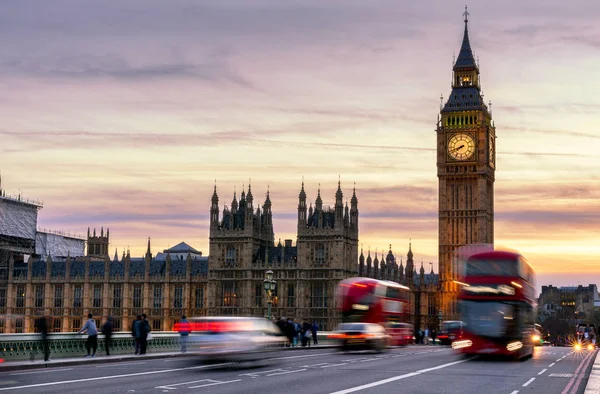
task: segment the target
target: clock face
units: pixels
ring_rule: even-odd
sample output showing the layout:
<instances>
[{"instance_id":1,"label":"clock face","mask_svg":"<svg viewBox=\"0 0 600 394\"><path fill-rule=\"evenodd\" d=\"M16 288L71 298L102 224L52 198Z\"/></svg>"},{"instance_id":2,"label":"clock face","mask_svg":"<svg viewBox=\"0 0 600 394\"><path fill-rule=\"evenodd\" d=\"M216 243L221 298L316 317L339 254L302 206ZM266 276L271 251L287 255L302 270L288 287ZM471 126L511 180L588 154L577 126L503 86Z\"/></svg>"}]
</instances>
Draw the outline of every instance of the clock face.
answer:
<instances>
[{"instance_id":1,"label":"clock face","mask_svg":"<svg viewBox=\"0 0 600 394\"><path fill-rule=\"evenodd\" d=\"M489 161L493 166L494 164L495 160L494 153L495 155L494 148L495 150L494 143L494 138L491 134L489 137Z\"/></svg>"},{"instance_id":2,"label":"clock face","mask_svg":"<svg viewBox=\"0 0 600 394\"><path fill-rule=\"evenodd\" d=\"M473 138L470 134L462 133L458 133L460 134L455 134L449 139L448 144L448 153L451 158L458 161L463 161L471 159L474 155L475 149L475 142Z\"/></svg>"}]
</instances>

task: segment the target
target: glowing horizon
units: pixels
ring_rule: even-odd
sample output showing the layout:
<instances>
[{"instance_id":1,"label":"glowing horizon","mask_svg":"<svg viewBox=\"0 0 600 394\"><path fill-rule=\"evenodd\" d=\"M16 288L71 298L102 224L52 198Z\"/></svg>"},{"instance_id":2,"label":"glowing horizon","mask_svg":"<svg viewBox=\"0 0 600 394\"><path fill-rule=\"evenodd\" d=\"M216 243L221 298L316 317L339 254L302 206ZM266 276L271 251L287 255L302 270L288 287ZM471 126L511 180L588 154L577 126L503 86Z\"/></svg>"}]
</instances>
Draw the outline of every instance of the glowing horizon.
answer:
<instances>
[{"instance_id":1,"label":"glowing horizon","mask_svg":"<svg viewBox=\"0 0 600 394\"><path fill-rule=\"evenodd\" d=\"M61 0L55 4L42 4L34 10L18 2L9 2L0 18L4 30L0 60L1 101L0 168L4 190L45 201L38 220L38 226L85 234L88 227L111 228L111 254L129 246L133 256L143 256L150 235L154 254L183 241L208 255L208 213L215 178L222 208L251 179L255 202L262 202L268 186L273 204L275 239L296 239L297 198L303 177L309 201L314 201L320 183L324 205L332 205L340 176L345 199L351 196L354 181L359 201L360 245L372 252L392 249L405 263L410 238L418 270L422 259L427 273L432 262L437 273L437 183L434 129L442 95L449 95L453 53L458 52L462 40L464 3L427 1L408 5L386 0L367 5L357 1L242 1L224 0L217 5L195 1L132 0L126 4L89 3L85 6L74 0ZM600 12L600 5L581 4L575 7L557 0L537 1L526 6L514 0L499 4L488 0L469 8L470 44L479 60L486 103L490 98L498 136L495 193L495 244L522 252L548 284L600 283L600 170L598 166L600 136L595 127L600 101L593 88L600 85L599 29L593 17Z\"/></svg>"}]
</instances>

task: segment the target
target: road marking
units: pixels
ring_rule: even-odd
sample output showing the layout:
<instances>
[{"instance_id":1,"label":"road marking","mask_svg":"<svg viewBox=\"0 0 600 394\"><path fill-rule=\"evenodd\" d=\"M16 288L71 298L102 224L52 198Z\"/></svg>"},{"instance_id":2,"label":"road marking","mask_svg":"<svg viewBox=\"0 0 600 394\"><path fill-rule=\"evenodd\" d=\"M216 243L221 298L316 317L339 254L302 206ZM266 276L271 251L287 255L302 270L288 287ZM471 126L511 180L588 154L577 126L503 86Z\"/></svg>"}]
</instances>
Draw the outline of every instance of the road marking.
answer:
<instances>
[{"instance_id":1,"label":"road marking","mask_svg":"<svg viewBox=\"0 0 600 394\"><path fill-rule=\"evenodd\" d=\"M283 369L279 368L277 369L265 371L255 372L243 374L237 375L240 376L249 376L254 377L258 376L262 374L267 374L273 372L283 371Z\"/></svg>"},{"instance_id":2,"label":"road marking","mask_svg":"<svg viewBox=\"0 0 600 394\"><path fill-rule=\"evenodd\" d=\"M572 373L553 373L549 375L549 377L566 378L570 378L574 376L574 374Z\"/></svg>"},{"instance_id":3,"label":"road marking","mask_svg":"<svg viewBox=\"0 0 600 394\"><path fill-rule=\"evenodd\" d=\"M241 379L236 379L238 380L226 381L223 382L213 381L213 383L210 383L202 385L192 386L188 387L189 389L205 387L217 385L226 384L241 381Z\"/></svg>"},{"instance_id":4,"label":"road marking","mask_svg":"<svg viewBox=\"0 0 600 394\"><path fill-rule=\"evenodd\" d=\"M276 373L268 374L265 376L273 376L286 374L298 372L305 371L308 369L298 369L300 370L284 371Z\"/></svg>"},{"instance_id":5,"label":"road marking","mask_svg":"<svg viewBox=\"0 0 600 394\"><path fill-rule=\"evenodd\" d=\"M203 379L201 380L197 380L188 382L178 383L160 386L154 387L158 389L164 389L173 390L177 389L173 386L178 386L182 385L198 383L207 381L207 379Z\"/></svg>"},{"instance_id":6,"label":"road marking","mask_svg":"<svg viewBox=\"0 0 600 394\"><path fill-rule=\"evenodd\" d=\"M555 363L552 363L548 366L551 367L555 365Z\"/></svg>"},{"instance_id":7,"label":"road marking","mask_svg":"<svg viewBox=\"0 0 600 394\"><path fill-rule=\"evenodd\" d=\"M516 394L520 391L516 390L511 393L512 394Z\"/></svg>"},{"instance_id":8,"label":"road marking","mask_svg":"<svg viewBox=\"0 0 600 394\"><path fill-rule=\"evenodd\" d=\"M535 378L532 378L521 386L526 387L535 380Z\"/></svg>"},{"instance_id":9,"label":"road marking","mask_svg":"<svg viewBox=\"0 0 600 394\"><path fill-rule=\"evenodd\" d=\"M321 368L326 368L345 365L348 363L340 363L338 364L331 364L322 366Z\"/></svg>"},{"instance_id":10,"label":"road marking","mask_svg":"<svg viewBox=\"0 0 600 394\"><path fill-rule=\"evenodd\" d=\"M544 369L538 373L538 375L542 375L543 373L547 371L547 369Z\"/></svg>"},{"instance_id":11,"label":"road marking","mask_svg":"<svg viewBox=\"0 0 600 394\"><path fill-rule=\"evenodd\" d=\"M309 354L305 355L293 356L281 357L273 358L270 360L275 360L292 359L301 358L312 357L321 356L325 355L338 354L337 352L328 352L330 353L325 353Z\"/></svg>"},{"instance_id":12,"label":"road marking","mask_svg":"<svg viewBox=\"0 0 600 394\"><path fill-rule=\"evenodd\" d=\"M41 373L48 373L64 371L72 370L74 368L59 368L61 369L56 369L39 371L21 372L17 373L13 373L9 374L10 376L17 375L23 375Z\"/></svg>"},{"instance_id":13,"label":"road marking","mask_svg":"<svg viewBox=\"0 0 600 394\"><path fill-rule=\"evenodd\" d=\"M596 357L592 357L596 352L592 352L587 355L582 361L576 370L575 369L574 375L570 380L568 384L565 388L560 394L566 394L572 385L574 389L570 392L577 392L580 385L582 379L585 374L585 372L592 361ZM577 376L581 371L579 377Z\"/></svg>"},{"instance_id":14,"label":"road marking","mask_svg":"<svg viewBox=\"0 0 600 394\"><path fill-rule=\"evenodd\" d=\"M188 370L202 369L227 365L227 363L208 365L190 367L169 369L154 371L150 371L117 375L113 375L98 377L79 379L70 380L27 385L4 388L0 388L0 391L17 390L28 388L42 387L53 386L76 383L95 381L115 379L137 376L141 376Z\"/></svg>"},{"instance_id":15,"label":"road marking","mask_svg":"<svg viewBox=\"0 0 600 394\"><path fill-rule=\"evenodd\" d=\"M104 365L96 366L98 368L120 367L126 365L133 365L144 364L147 362L143 361L141 361L137 362L121 363L117 363L108 365Z\"/></svg>"},{"instance_id":16,"label":"road marking","mask_svg":"<svg viewBox=\"0 0 600 394\"><path fill-rule=\"evenodd\" d=\"M474 358L466 359L444 364L435 367L419 370L418 371L389 378L367 384L343 390L337 391L330 394L345 394L354 392L374 387L388 383L407 378L420 375L421 374L435 370L441 369L469 361Z\"/></svg>"},{"instance_id":17,"label":"road marking","mask_svg":"<svg viewBox=\"0 0 600 394\"><path fill-rule=\"evenodd\" d=\"M404 357L408 356L404 354L400 355L395 355L391 357L393 358Z\"/></svg>"}]
</instances>

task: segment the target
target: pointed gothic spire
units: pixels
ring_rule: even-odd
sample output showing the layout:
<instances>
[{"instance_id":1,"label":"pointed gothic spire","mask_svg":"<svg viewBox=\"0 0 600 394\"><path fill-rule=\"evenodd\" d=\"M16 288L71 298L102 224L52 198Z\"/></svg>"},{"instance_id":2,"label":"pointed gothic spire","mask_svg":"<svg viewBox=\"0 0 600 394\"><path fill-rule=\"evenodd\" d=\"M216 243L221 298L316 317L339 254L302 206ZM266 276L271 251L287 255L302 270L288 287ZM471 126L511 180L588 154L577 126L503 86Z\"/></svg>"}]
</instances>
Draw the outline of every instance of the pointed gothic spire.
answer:
<instances>
[{"instance_id":1,"label":"pointed gothic spire","mask_svg":"<svg viewBox=\"0 0 600 394\"><path fill-rule=\"evenodd\" d=\"M151 249L150 241L150 237L148 237L148 238L147 248L146 257L150 259L152 258Z\"/></svg>"},{"instance_id":2,"label":"pointed gothic spire","mask_svg":"<svg viewBox=\"0 0 600 394\"><path fill-rule=\"evenodd\" d=\"M343 196L343 194L341 188L341 177L340 175L338 182L338 187L336 193L336 202L338 201L341 203Z\"/></svg>"},{"instance_id":3,"label":"pointed gothic spire","mask_svg":"<svg viewBox=\"0 0 600 394\"><path fill-rule=\"evenodd\" d=\"M214 189L212 197L212 199L211 199L213 204L217 204L218 202L218 198L216 184L216 178L215 180Z\"/></svg>"},{"instance_id":4,"label":"pointed gothic spire","mask_svg":"<svg viewBox=\"0 0 600 394\"><path fill-rule=\"evenodd\" d=\"M118 253L117 248L115 248L115 252L113 261L116 262L118 262Z\"/></svg>"},{"instance_id":5,"label":"pointed gothic spire","mask_svg":"<svg viewBox=\"0 0 600 394\"><path fill-rule=\"evenodd\" d=\"M468 18L469 14L466 5L465 8L465 12L463 13L465 25L464 34L462 43L460 51L457 59L454 65L454 69L460 68L464 68L477 67L472 51L470 44L468 32Z\"/></svg>"},{"instance_id":6,"label":"pointed gothic spire","mask_svg":"<svg viewBox=\"0 0 600 394\"><path fill-rule=\"evenodd\" d=\"M304 177L302 177L302 179L301 190L299 194L299 198L302 200L304 200L306 199L306 195L304 187Z\"/></svg>"},{"instance_id":7,"label":"pointed gothic spire","mask_svg":"<svg viewBox=\"0 0 600 394\"><path fill-rule=\"evenodd\" d=\"M321 210L322 208L322 200L320 190L320 182L319 184L318 191L318 195L316 200L315 203L315 209L317 210Z\"/></svg>"}]
</instances>

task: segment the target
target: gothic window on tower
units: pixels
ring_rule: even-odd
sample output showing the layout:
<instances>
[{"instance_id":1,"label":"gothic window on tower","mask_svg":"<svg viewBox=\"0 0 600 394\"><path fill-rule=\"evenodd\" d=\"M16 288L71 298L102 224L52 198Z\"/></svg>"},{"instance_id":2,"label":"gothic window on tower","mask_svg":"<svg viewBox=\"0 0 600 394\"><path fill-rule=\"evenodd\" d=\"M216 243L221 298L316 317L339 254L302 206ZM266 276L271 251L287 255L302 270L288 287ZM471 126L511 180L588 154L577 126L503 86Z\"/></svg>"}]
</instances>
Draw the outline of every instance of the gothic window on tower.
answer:
<instances>
[{"instance_id":1,"label":"gothic window on tower","mask_svg":"<svg viewBox=\"0 0 600 394\"><path fill-rule=\"evenodd\" d=\"M315 248L315 264L318 265L323 265L325 261L325 249L323 244L317 244Z\"/></svg>"},{"instance_id":2,"label":"gothic window on tower","mask_svg":"<svg viewBox=\"0 0 600 394\"><path fill-rule=\"evenodd\" d=\"M102 285L98 284L95 284L93 288L93 308L101 308L102 306Z\"/></svg>"},{"instance_id":3,"label":"gothic window on tower","mask_svg":"<svg viewBox=\"0 0 600 394\"><path fill-rule=\"evenodd\" d=\"M35 288L35 307L38 308L43 308L44 306L44 291L45 285L36 285Z\"/></svg>"},{"instance_id":4,"label":"gothic window on tower","mask_svg":"<svg viewBox=\"0 0 600 394\"><path fill-rule=\"evenodd\" d=\"M153 308L158 309L162 308L163 297L162 292L163 294L163 290L162 285L154 285L154 287Z\"/></svg>"},{"instance_id":5,"label":"gothic window on tower","mask_svg":"<svg viewBox=\"0 0 600 394\"><path fill-rule=\"evenodd\" d=\"M226 251L226 264L230 265L234 265L235 264L236 256L236 251L235 246L227 246Z\"/></svg>"},{"instance_id":6,"label":"gothic window on tower","mask_svg":"<svg viewBox=\"0 0 600 394\"><path fill-rule=\"evenodd\" d=\"M54 317L53 320L53 327L52 331L56 333L58 333L62 331L62 319L57 317Z\"/></svg>"},{"instance_id":7,"label":"gothic window on tower","mask_svg":"<svg viewBox=\"0 0 600 394\"><path fill-rule=\"evenodd\" d=\"M113 285L113 303L112 307L115 308L121 308L122 306L122 298L123 288L121 284L117 284Z\"/></svg>"},{"instance_id":8,"label":"gothic window on tower","mask_svg":"<svg viewBox=\"0 0 600 394\"><path fill-rule=\"evenodd\" d=\"M54 308L62 308L63 306L63 285L59 284L55 285L54 286Z\"/></svg>"},{"instance_id":9,"label":"gothic window on tower","mask_svg":"<svg viewBox=\"0 0 600 394\"><path fill-rule=\"evenodd\" d=\"M73 308L82 308L83 290L82 285L74 285L73 288Z\"/></svg>"},{"instance_id":10,"label":"gothic window on tower","mask_svg":"<svg viewBox=\"0 0 600 394\"><path fill-rule=\"evenodd\" d=\"M4 308L6 308L6 292L7 294L6 288L0 288L0 314L5 314Z\"/></svg>"},{"instance_id":11,"label":"gothic window on tower","mask_svg":"<svg viewBox=\"0 0 600 394\"><path fill-rule=\"evenodd\" d=\"M287 295L287 307L290 308L294 307L295 299L295 285L293 284L288 284Z\"/></svg>"},{"instance_id":12,"label":"gothic window on tower","mask_svg":"<svg viewBox=\"0 0 600 394\"><path fill-rule=\"evenodd\" d=\"M204 308L204 288L202 287L197 287L195 290L195 307L196 309L200 309Z\"/></svg>"},{"instance_id":13,"label":"gothic window on tower","mask_svg":"<svg viewBox=\"0 0 600 394\"><path fill-rule=\"evenodd\" d=\"M176 285L175 289L174 290L174 298L173 307L176 308L182 308L183 306L183 286L181 285Z\"/></svg>"},{"instance_id":14,"label":"gothic window on tower","mask_svg":"<svg viewBox=\"0 0 600 394\"><path fill-rule=\"evenodd\" d=\"M230 281L228 282L223 282L222 289L222 307L237 307L237 298L235 283Z\"/></svg>"},{"instance_id":15,"label":"gothic window on tower","mask_svg":"<svg viewBox=\"0 0 600 394\"><path fill-rule=\"evenodd\" d=\"M263 283L257 283L255 286L255 307L262 307L263 293Z\"/></svg>"},{"instance_id":16,"label":"gothic window on tower","mask_svg":"<svg viewBox=\"0 0 600 394\"><path fill-rule=\"evenodd\" d=\"M133 292L133 308L142 308L142 285L134 285Z\"/></svg>"},{"instance_id":17,"label":"gothic window on tower","mask_svg":"<svg viewBox=\"0 0 600 394\"><path fill-rule=\"evenodd\" d=\"M311 300L310 304L311 308L327 308L327 298L326 283L320 282L315 282L311 287Z\"/></svg>"}]
</instances>

